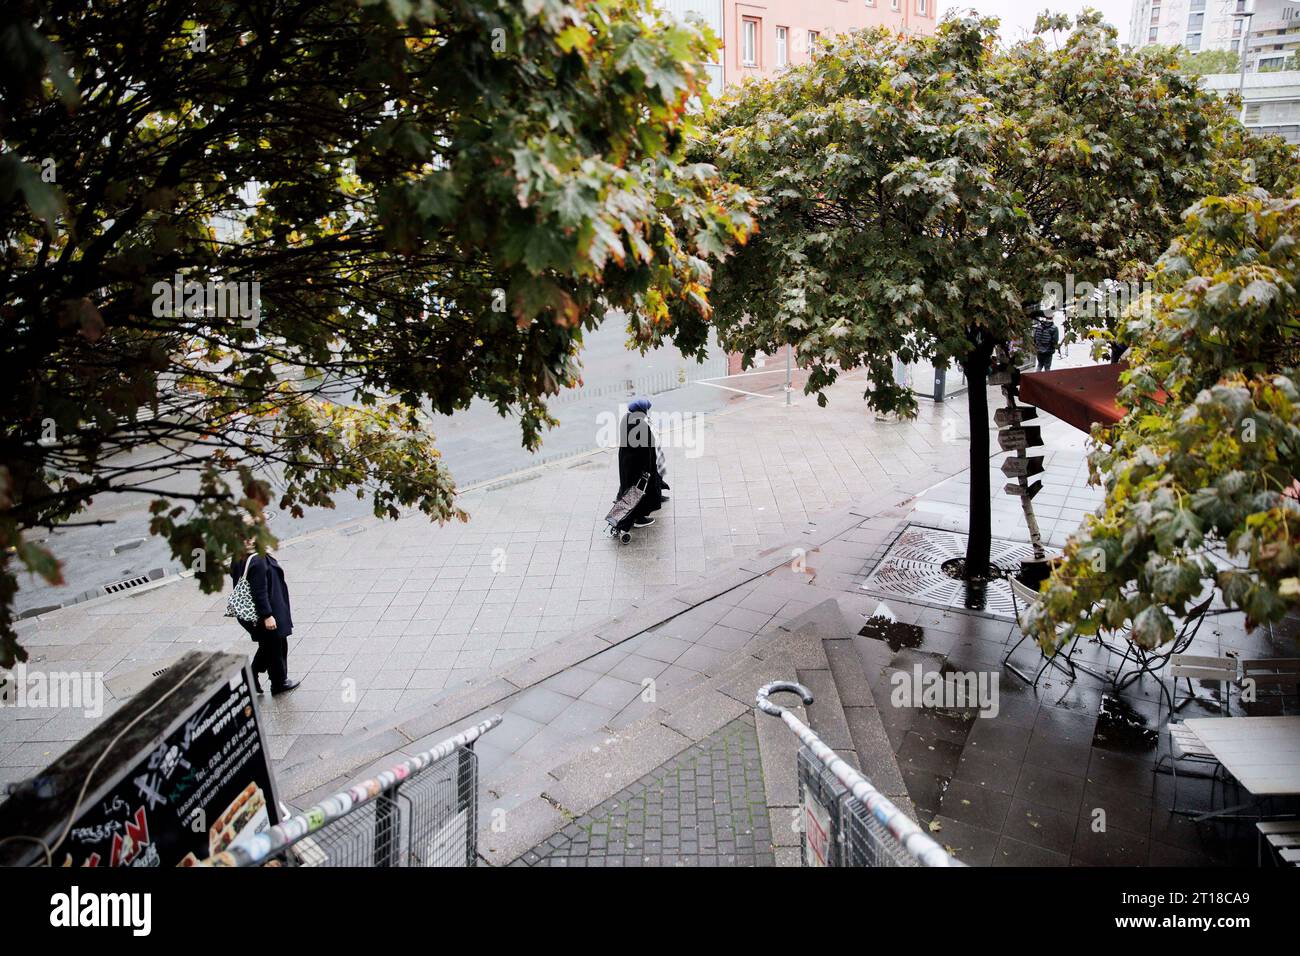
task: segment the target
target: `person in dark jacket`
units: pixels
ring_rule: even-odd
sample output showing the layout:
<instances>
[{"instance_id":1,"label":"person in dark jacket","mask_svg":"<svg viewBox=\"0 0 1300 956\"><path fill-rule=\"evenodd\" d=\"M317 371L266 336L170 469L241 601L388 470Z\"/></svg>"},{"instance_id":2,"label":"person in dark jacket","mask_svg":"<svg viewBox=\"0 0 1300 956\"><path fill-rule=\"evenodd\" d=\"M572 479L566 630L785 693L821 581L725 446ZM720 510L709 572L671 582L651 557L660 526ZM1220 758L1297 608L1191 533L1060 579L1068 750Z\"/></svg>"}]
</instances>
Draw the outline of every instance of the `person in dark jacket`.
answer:
<instances>
[{"instance_id":1,"label":"person in dark jacket","mask_svg":"<svg viewBox=\"0 0 1300 956\"><path fill-rule=\"evenodd\" d=\"M258 646L252 662L255 689L260 693L262 689L258 674L268 674L272 696L293 690L300 682L289 679L287 665L288 639L293 630L289 594L283 570L274 557L255 554L249 541L247 553L233 562L230 570L232 581L237 583L244 574L247 562L247 579L258 617L256 622L239 621Z\"/></svg>"},{"instance_id":2,"label":"person in dark jacket","mask_svg":"<svg viewBox=\"0 0 1300 956\"><path fill-rule=\"evenodd\" d=\"M666 487L659 469L653 434L647 414L651 406L649 399L639 398L630 403L628 412L620 423L620 443L618 456L619 472L619 488L615 501L647 476L646 493L630 517L632 527L646 527L654 523L651 513L660 509L664 500L663 491Z\"/></svg>"},{"instance_id":3,"label":"person in dark jacket","mask_svg":"<svg viewBox=\"0 0 1300 956\"><path fill-rule=\"evenodd\" d=\"M1037 356L1037 371L1050 371L1054 352L1058 349L1060 341L1060 332L1052 318L1045 313L1040 312L1037 317L1033 329L1032 338Z\"/></svg>"}]
</instances>

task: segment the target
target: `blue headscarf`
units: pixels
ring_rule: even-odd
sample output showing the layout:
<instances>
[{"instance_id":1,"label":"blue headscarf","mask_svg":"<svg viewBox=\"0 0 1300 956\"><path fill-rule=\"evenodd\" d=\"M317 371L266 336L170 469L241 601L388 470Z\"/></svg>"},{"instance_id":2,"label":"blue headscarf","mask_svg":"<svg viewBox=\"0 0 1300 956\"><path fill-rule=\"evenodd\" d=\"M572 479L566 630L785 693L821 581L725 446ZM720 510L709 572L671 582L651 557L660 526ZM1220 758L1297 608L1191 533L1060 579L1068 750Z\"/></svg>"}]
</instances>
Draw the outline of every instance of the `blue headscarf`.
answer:
<instances>
[{"instance_id":1,"label":"blue headscarf","mask_svg":"<svg viewBox=\"0 0 1300 956\"><path fill-rule=\"evenodd\" d=\"M650 400L646 398L638 398L629 403L628 412L647 412L651 406Z\"/></svg>"}]
</instances>

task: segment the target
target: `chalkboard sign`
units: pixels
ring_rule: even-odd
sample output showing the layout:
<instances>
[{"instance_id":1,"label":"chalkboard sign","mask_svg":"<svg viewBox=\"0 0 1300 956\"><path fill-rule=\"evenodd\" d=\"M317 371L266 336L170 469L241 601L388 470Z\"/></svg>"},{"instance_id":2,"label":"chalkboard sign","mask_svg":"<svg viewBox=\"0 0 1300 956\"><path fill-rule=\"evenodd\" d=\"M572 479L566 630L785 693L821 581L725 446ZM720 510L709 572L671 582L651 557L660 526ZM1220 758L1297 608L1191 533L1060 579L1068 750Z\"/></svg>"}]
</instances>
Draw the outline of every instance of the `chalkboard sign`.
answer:
<instances>
[{"instance_id":1,"label":"chalkboard sign","mask_svg":"<svg viewBox=\"0 0 1300 956\"><path fill-rule=\"evenodd\" d=\"M89 866L191 866L279 822L277 794L256 705L241 655L189 653L0 808L0 834L35 836L53 850L54 865ZM0 864L17 865L45 862L45 851L39 844L3 844ZM118 734L122 734L97 769L95 762ZM89 772L91 781L82 800L77 799Z\"/></svg>"}]
</instances>

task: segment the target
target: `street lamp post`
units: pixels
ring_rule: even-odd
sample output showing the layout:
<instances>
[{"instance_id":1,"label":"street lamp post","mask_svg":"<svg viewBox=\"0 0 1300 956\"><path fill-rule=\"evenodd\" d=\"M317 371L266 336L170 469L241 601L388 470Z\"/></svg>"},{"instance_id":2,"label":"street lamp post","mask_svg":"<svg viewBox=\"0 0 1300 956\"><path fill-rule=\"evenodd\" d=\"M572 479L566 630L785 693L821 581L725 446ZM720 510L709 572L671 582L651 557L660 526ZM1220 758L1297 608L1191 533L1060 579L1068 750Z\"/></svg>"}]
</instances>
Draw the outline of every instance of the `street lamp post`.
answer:
<instances>
[{"instance_id":1,"label":"street lamp post","mask_svg":"<svg viewBox=\"0 0 1300 956\"><path fill-rule=\"evenodd\" d=\"M786 349L786 379L785 394L786 400L785 404L789 407L792 403L792 345L787 344Z\"/></svg>"},{"instance_id":2,"label":"street lamp post","mask_svg":"<svg viewBox=\"0 0 1300 956\"><path fill-rule=\"evenodd\" d=\"M1242 101L1241 110L1241 123L1245 123L1247 113L1246 100L1244 91L1250 40L1253 21L1254 11L1239 11L1237 16L1245 20L1242 43L1240 52L1239 95Z\"/></svg>"}]
</instances>

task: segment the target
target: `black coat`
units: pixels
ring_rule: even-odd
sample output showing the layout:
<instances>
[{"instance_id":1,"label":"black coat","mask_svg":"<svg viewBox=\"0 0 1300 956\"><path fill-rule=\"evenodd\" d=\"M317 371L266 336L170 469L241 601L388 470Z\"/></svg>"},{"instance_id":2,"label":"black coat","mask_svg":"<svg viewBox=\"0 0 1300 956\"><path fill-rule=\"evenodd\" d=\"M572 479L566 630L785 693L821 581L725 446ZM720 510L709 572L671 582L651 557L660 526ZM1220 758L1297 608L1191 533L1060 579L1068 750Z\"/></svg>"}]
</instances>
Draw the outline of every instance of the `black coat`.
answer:
<instances>
[{"instance_id":1,"label":"black coat","mask_svg":"<svg viewBox=\"0 0 1300 956\"><path fill-rule=\"evenodd\" d=\"M658 470L656 452L649 422L644 412L630 412L622 421L620 427L620 444L618 456L619 470L619 497L636 484L648 473L647 490L640 506L633 511L632 520L637 520L662 507L663 484Z\"/></svg>"},{"instance_id":2,"label":"black coat","mask_svg":"<svg viewBox=\"0 0 1300 956\"><path fill-rule=\"evenodd\" d=\"M256 641L271 636L287 638L293 630L289 594L283 570L274 557L254 555L247 559L251 563L248 569L247 578L252 598L257 610L258 619L256 623L240 622ZM232 582L238 582L244 571L245 558L233 561L230 571ZM269 616L275 616L277 627L275 631L268 631L262 623Z\"/></svg>"}]
</instances>

